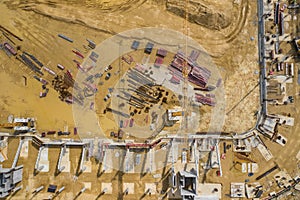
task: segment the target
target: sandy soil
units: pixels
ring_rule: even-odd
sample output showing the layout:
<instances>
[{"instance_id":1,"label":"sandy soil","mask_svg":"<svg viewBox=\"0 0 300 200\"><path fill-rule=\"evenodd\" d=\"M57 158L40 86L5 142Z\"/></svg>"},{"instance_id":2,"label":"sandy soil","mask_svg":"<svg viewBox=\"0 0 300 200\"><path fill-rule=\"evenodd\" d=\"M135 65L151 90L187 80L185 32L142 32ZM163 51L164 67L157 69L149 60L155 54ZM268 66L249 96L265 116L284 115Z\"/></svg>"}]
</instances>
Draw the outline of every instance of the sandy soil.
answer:
<instances>
[{"instance_id":1,"label":"sandy soil","mask_svg":"<svg viewBox=\"0 0 300 200\"><path fill-rule=\"evenodd\" d=\"M115 34L129 29L150 26L170 28L186 33L183 19L166 11L165 5L156 1L127 0L99 1L61 1L23 1L15 0L5 1L1 0L0 5L1 15L0 24L22 38L23 42L13 39L16 45L20 45L22 50L28 51L57 73L62 73L55 67L58 63L62 64L74 74L78 71L72 60L76 59L82 61L71 52L74 47L88 55L83 47L86 43L86 37L92 38L97 44ZM213 59L223 77L226 94L226 108L224 112L229 112L225 120L224 131L242 132L253 127L256 120L252 116L258 108L258 87L244 99L243 98L253 89L259 78L254 72L257 68L256 6L254 1L242 0L237 5L228 0L223 4L218 1L204 1L223 10L226 16L231 16L230 24L227 28L219 30L212 30L193 23L188 23L188 34L202 45ZM64 125L68 125L70 129L74 126L71 106L60 101L56 92L49 86L50 92L46 98L38 98L42 88L41 84L31 77L35 75L25 66L13 58L9 59L4 52L0 50L0 85L2 86L0 96L0 122L6 122L8 114L13 114L17 116L30 116L37 117L38 131L56 130L63 129ZM95 199L100 192L100 186L103 181L112 182L115 189L120 192L118 187L119 180L115 174L106 174L99 178L95 178L93 173L79 177L79 181L75 183L71 182L80 154L80 149L75 149L71 151L72 165L72 173L60 175L54 179L53 170L50 174L39 174L33 180L32 173L35 157L30 160L31 166L26 166L24 178L29 179L30 191L40 183L54 182L61 184L63 180L68 188L66 193L57 199L68 199L73 198L82 186L83 182L91 180L93 188L99 188L82 194L78 199ZM140 180L138 176L125 175L122 180L136 179L136 187L140 187L136 196L130 196L126 199L136 199L142 196L145 182L156 182L154 178L149 175ZM62 33L72 38L75 43L69 43L56 37L58 33ZM116 199L118 194L101 196L101 199ZM34 155L38 154L37 149L33 148L29 151ZM13 199L20 199L23 193L19 192ZM52 169L56 166L55 160L57 156L53 156ZM54 78L49 75L44 76L49 82ZM143 199L157 199L158 194L151 197L146 197ZM25 87L23 75L27 77L28 83ZM58 156L58 151L50 149L52 154ZM104 120L100 118L104 124L109 123L109 119ZM208 115L203 118L209 121L210 116ZM17 143L11 145L16 149ZM249 40L252 35L254 40ZM31 197L27 192L27 198ZM38 195L35 199L41 199ZM25 186L22 191L26 192ZM208 113L209 109L204 108ZM5 40L2 35L1 40Z\"/></svg>"},{"instance_id":2,"label":"sandy soil","mask_svg":"<svg viewBox=\"0 0 300 200\"><path fill-rule=\"evenodd\" d=\"M82 7L79 1L75 1L71 4L56 2L49 4L42 1L38 3L27 3L15 1L10 1L0 5L8 18L8 20L2 24L16 34L24 38L24 42L19 42L23 49L32 53L45 63L48 63L49 67L55 70L56 63L62 63L75 74L76 72L72 59L77 58L69 52L74 47L84 51L82 47L84 40L80 32L84 31L90 37L97 42L102 41L110 35L131 28L143 26L155 26L173 28L178 30L182 30L183 22L181 18L164 11L163 6L157 5L153 2L145 2L137 1L141 4L138 9L133 7L126 7L122 13L113 9L126 2L119 1L106 3L89 1ZM246 1L241 1L241 3L232 5L234 11L241 14L242 17L232 21L231 25L227 28L210 34L212 30L198 26L192 23L189 24L189 35L195 39L208 50L209 54L212 56L224 79L224 84L226 92L226 112L231 111L228 116L225 123L224 131L232 131L237 132L244 131L252 127L255 121L254 117L249 118L247 113L253 113L257 108L257 96L258 88L254 91L242 102L238 103L253 87L258 78L254 73L256 60L256 40L250 41L251 36L256 37L256 27L254 23L255 17L255 8L254 4ZM243 111L245 120L243 126L236 125L235 120L232 116ZM57 38L56 34L61 32L72 37L75 42L70 44ZM159 25L147 20L149 14L158 14L162 15ZM96 9L106 10L106 14L95 15ZM49 96L45 99L37 100L47 102L54 95L51 89ZM142 12L142 10L149 10L149 12L145 12L139 17L134 17L133 21L130 17ZM72 126L72 122L71 117L63 117L68 125ZM52 111L66 110L58 106L50 106L55 107ZM61 120L52 118L58 114L50 115L54 122ZM238 83L242 90L237 90L236 83ZM38 49L43 50L38 55L35 53ZM109 18L109 23L103 23L108 16ZM203 35L195 34L199 31L206 34ZM13 109L5 113L16 113ZM63 29L66 25L71 26L67 30ZM10 105L9 110L18 106ZM45 23L48 23L47 29L43 28ZM235 49L239 49L239 54L237 54ZM67 108L70 107L66 105L61 105ZM39 120L41 125L44 120ZM41 119L37 113L35 116ZM105 19L100 21L101 16ZM230 12L227 9L223 12ZM47 129L54 126L50 125ZM229 111L234 107L234 110Z\"/></svg>"}]
</instances>

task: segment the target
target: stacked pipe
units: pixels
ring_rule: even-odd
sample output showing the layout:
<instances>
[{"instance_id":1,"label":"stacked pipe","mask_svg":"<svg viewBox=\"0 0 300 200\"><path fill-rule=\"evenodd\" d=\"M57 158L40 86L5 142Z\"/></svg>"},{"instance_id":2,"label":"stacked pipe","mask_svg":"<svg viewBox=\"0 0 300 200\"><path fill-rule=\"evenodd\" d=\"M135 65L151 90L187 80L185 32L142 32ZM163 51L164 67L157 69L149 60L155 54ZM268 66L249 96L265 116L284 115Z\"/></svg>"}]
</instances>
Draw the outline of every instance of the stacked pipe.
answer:
<instances>
[{"instance_id":1,"label":"stacked pipe","mask_svg":"<svg viewBox=\"0 0 300 200\"><path fill-rule=\"evenodd\" d=\"M26 52L23 52L24 54L28 56L37 64L39 65L37 66L43 67L44 66L43 63L42 63L34 56L33 55Z\"/></svg>"},{"instance_id":2,"label":"stacked pipe","mask_svg":"<svg viewBox=\"0 0 300 200\"><path fill-rule=\"evenodd\" d=\"M56 73L52 70L45 66L43 66L42 69L46 71L51 75L56 76Z\"/></svg>"},{"instance_id":3,"label":"stacked pipe","mask_svg":"<svg viewBox=\"0 0 300 200\"><path fill-rule=\"evenodd\" d=\"M175 79L179 80L183 80L182 72L177 70L178 69L171 67L173 66L169 66L168 68L171 72L171 73L175 78Z\"/></svg>"},{"instance_id":4,"label":"stacked pipe","mask_svg":"<svg viewBox=\"0 0 300 200\"><path fill-rule=\"evenodd\" d=\"M129 89L129 91L133 91L134 92L138 95L141 96L143 96L143 98L146 98L151 102L157 103L159 100L159 99L153 97L147 94L146 91L142 91L144 92L137 90ZM145 101L141 101L144 103L145 103Z\"/></svg>"},{"instance_id":5,"label":"stacked pipe","mask_svg":"<svg viewBox=\"0 0 300 200\"><path fill-rule=\"evenodd\" d=\"M179 79L176 75L172 75L172 79L171 77L170 82L177 84L181 83L180 82L180 77Z\"/></svg>"},{"instance_id":6,"label":"stacked pipe","mask_svg":"<svg viewBox=\"0 0 300 200\"><path fill-rule=\"evenodd\" d=\"M174 59L169 67L171 71L173 76L175 76L175 79L182 79L182 73L185 63L187 63L188 78L189 81L201 87L205 88L209 79L211 75L211 72L207 69L203 67L200 67L195 61L195 59L199 56L197 52L192 52L191 56L189 56L193 58L186 58L186 57L183 52L178 52L174 57Z\"/></svg>"},{"instance_id":7,"label":"stacked pipe","mask_svg":"<svg viewBox=\"0 0 300 200\"><path fill-rule=\"evenodd\" d=\"M196 93L195 96L195 100L200 103L205 104L203 105L215 106L216 103L213 97L204 96L204 95Z\"/></svg>"},{"instance_id":8,"label":"stacked pipe","mask_svg":"<svg viewBox=\"0 0 300 200\"><path fill-rule=\"evenodd\" d=\"M189 59L190 59L194 61L196 61L198 58L200 54L200 52L196 50L192 50L191 55L190 53Z\"/></svg>"},{"instance_id":9,"label":"stacked pipe","mask_svg":"<svg viewBox=\"0 0 300 200\"><path fill-rule=\"evenodd\" d=\"M128 77L140 83L140 84L147 85L154 85L154 80L152 78L148 77L145 76L145 75L138 71L134 69L130 70L128 72Z\"/></svg>"},{"instance_id":10,"label":"stacked pipe","mask_svg":"<svg viewBox=\"0 0 300 200\"><path fill-rule=\"evenodd\" d=\"M210 75L205 72L206 71L199 69L201 68L193 68L193 69L189 75L189 81L199 86L204 88L206 85L210 76Z\"/></svg>"},{"instance_id":11,"label":"stacked pipe","mask_svg":"<svg viewBox=\"0 0 300 200\"><path fill-rule=\"evenodd\" d=\"M21 58L26 65L33 71L41 75L43 75L43 73L39 70L41 69L37 67L24 53L21 55L20 56Z\"/></svg>"},{"instance_id":12,"label":"stacked pipe","mask_svg":"<svg viewBox=\"0 0 300 200\"><path fill-rule=\"evenodd\" d=\"M64 73L64 81L67 86L72 87L73 87L75 80L74 81L73 76L69 70L68 69L66 73Z\"/></svg>"}]
</instances>

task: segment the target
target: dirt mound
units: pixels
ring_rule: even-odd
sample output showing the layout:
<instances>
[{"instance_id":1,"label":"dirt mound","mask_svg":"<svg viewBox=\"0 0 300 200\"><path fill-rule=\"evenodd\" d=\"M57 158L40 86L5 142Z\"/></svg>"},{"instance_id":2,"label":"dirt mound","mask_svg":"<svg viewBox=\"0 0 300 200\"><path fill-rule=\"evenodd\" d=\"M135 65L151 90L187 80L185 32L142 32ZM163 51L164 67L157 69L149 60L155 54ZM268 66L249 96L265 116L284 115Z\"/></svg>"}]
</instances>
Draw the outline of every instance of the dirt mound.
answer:
<instances>
[{"instance_id":1,"label":"dirt mound","mask_svg":"<svg viewBox=\"0 0 300 200\"><path fill-rule=\"evenodd\" d=\"M166 5L167 10L181 17L185 18L186 16L186 11L187 9L188 15L188 19L190 22L198 24L206 27L212 29L218 30L223 29L229 26L230 24L230 19L229 17L224 15L224 13L218 12L217 12L215 7L210 5L206 5L196 0L190 0L188 4L188 8L186 9L186 2L182 0L167 0Z\"/></svg>"}]
</instances>

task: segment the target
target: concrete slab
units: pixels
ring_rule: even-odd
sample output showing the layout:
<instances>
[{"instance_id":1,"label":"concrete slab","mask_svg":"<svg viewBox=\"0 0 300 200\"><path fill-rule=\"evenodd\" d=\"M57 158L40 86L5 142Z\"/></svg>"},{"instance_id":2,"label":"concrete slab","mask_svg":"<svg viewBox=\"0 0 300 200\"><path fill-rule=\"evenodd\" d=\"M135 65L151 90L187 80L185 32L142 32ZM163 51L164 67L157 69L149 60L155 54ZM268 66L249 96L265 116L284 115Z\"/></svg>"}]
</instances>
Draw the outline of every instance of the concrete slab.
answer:
<instances>
[{"instance_id":1,"label":"concrete slab","mask_svg":"<svg viewBox=\"0 0 300 200\"><path fill-rule=\"evenodd\" d=\"M83 167L84 165L85 171L84 169L83 173L90 173L92 170L92 165L91 161L85 161Z\"/></svg>"},{"instance_id":2,"label":"concrete slab","mask_svg":"<svg viewBox=\"0 0 300 200\"><path fill-rule=\"evenodd\" d=\"M246 163L242 163L242 173L246 173L247 171L247 167L246 166L247 164Z\"/></svg>"},{"instance_id":3,"label":"concrete slab","mask_svg":"<svg viewBox=\"0 0 300 200\"><path fill-rule=\"evenodd\" d=\"M218 156L217 151L218 150L214 149L211 154L211 167L215 169L218 168L220 168L220 165L218 161Z\"/></svg>"},{"instance_id":4,"label":"concrete slab","mask_svg":"<svg viewBox=\"0 0 300 200\"><path fill-rule=\"evenodd\" d=\"M71 164L69 157L70 156L69 153L69 148L66 148L66 150L62 158L61 165L62 166L66 167L61 171L64 172L70 172L70 164L71 166L70 162Z\"/></svg>"},{"instance_id":5,"label":"concrete slab","mask_svg":"<svg viewBox=\"0 0 300 200\"><path fill-rule=\"evenodd\" d=\"M89 190L91 190L91 184L92 186L91 182L83 182L85 188Z\"/></svg>"},{"instance_id":6,"label":"concrete slab","mask_svg":"<svg viewBox=\"0 0 300 200\"><path fill-rule=\"evenodd\" d=\"M48 152L48 148L43 148L45 149L42 149L40 158L39 163L39 167L43 167L41 171L42 172L49 172L49 167Z\"/></svg>"},{"instance_id":7,"label":"concrete slab","mask_svg":"<svg viewBox=\"0 0 300 200\"><path fill-rule=\"evenodd\" d=\"M259 169L258 164L256 163L252 163L252 173L257 173Z\"/></svg>"},{"instance_id":8,"label":"concrete slab","mask_svg":"<svg viewBox=\"0 0 300 200\"><path fill-rule=\"evenodd\" d=\"M149 157L149 162L150 172L152 172L156 171L155 158L155 153L153 149L150 149L149 155L148 159Z\"/></svg>"},{"instance_id":9,"label":"concrete slab","mask_svg":"<svg viewBox=\"0 0 300 200\"><path fill-rule=\"evenodd\" d=\"M42 172L49 172L49 161L45 160L40 160L39 165L39 167L43 167L41 171Z\"/></svg>"},{"instance_id":10,"label":"concrete slab","mask_svg":"<svg viewBox=\"0 0 300 200\"><path fill-rule=\"evenodd\" d=\"M283 121L285 121L285 125L292 126L294 126L294 118L281 115L278 115L279 119L280 117L280 122L278 123L283 123Z\"/></svg>"},{"instance_id":11,"label":"concrete slab","mask_svg":"<svg viewBox=\"0 0 300 200\"><path fill-rule=\"evenodd\" d=\"M112 183L102 183L101 186L101 190L102 192L105 188L106 191L105 194L112 194L112 189L113 191L112 187Z\"/></svg>"},{"instance_id":12,"label":"concrete slab","mask_svg":"<svg viewBox=\"0 0 300 200\"><path fill-rule=\"evenodd\" d=\"M124 194L127 188L128 190L128 194L134 194L134 183L123 183L123 190Z\"/></svg>"},{"instance_id":13,"label":"concrete slab","mask_svg":"<svg viewBox=\"0 0 300 200\"><path fill-rule=\"evenodd\" d=\"M254 183L248 184L245 185L246 194L248 198L254 198L255 196L256 191L255 188L261 185L257 182Z\"/></svg>"},{"instance_id":14,"label":"concrete slab","mask_svg":"<svg viewBox=\"0 0 300 200\"><path fill-rule=\"evenodd\" d=\"M269 150L262 144L258 144L258 145L257 147L260 152L265 159L267 161L268 161L273 158L273 156Z\"/></svg>"},{"instance_id":15,"label":"concrete slab","mask_svg":"<svg viewBox=\"0 0 300 200\"><path fill-rule=\"evenodd\" d=\"M295 187L296 190L300 191L300 183L298 183Z\"/></svg>"},{"instance_id":16,"label":"concrete slab","mask_svg":"<svg viewBox=\"0 0 300 200\"><path fill-rule=\"evenodd\" d=\"M3 161L7 160L7 158L6 154L2 151L0 153L0 162L5 162Z\"/></svg>"},{"instance_id":17,"label":"concrete slab","mask_svg":"<svg viewBox=\"0 0 300 200\"><path fill-rule=\"evenodd\" d=\"M29 145L28 147L29 141L26 139L25 138L21 149L20 156L20 157L27 158L28 156L28 151Z\"/></svg>"},{"instance_id":18,"label":"concrete slab","mask_svg":"<svg viewBox=\"0 0 300 200\"><path fill-rule=\"evenodd\" d=\"M222 185L220 184L205 183L203 184L201 183L197 185L197 192L199 195L199 196L204 198L209 196L210 197L216 197L217 199L221 199L222 191Z\"/></svg>"},{"instance_id":19,"label":"concrete slab","mask_svg":"<svg viewBox=\"0 0 300 200\"><path fill-rule=\"evenodd\" d=\"M123 166L125 170L126 173L134 173L134 153L132 152L127 152L125 158L124 166Z\"/></svg>"},{"instance_id":20,"label":"concrete slab","mask_svg":"<svg viewBox=\"0 0 300 200\"><path fill-rule=\"evenodd\" d=\"M143 169L142 173L145 173L152 172L156 171L156 168L154 160L155 159L153 150L149 150L151 151L148 153L147 152L145 166Z\"/></svg>"},{"instance_id":21,"label":"concrete slab","mask_svg":"<svg viewBox=\"0 0 300 200\"><path fill-rule=\"evenodd\" d=\"M231 189L230 196L233 198L240 198L245 197L245 183L231 183L231 187L230 185Z\"/></svg>"},{"instance_id":22,"label":"concrete slab","mask_svg":"<svg viewBox=\"0 0 300 200\"><path fill-rule=\"evenodd\" d=\"M145 188L144 192L147 193L149 189L149 193L153 193L152 194L156 193L156 184L154 183L145 183Z\"/></svg>"},{"instance_id":23,"label":"concrete slab","mask_svg":"<svg viewBox=\"0 0 300 200\"><path fill-rule=\"evenodd\" d=\"M285 171L282 171L278 172L278 173L274 175L274 179L275 179L277 183L280 188L284 188L282 187L286 188L290 186L291 186L292 180L293 180L289 174Z\"/></svg>"},{"instance_id":24,"label":"concrete slab","mask_svg":"<svg viewBox=\"0 0 300 200\"><path fill-rule=\"evenodd\" d=\"M102 170L106 171L104 172L106 173L112 173L113 169L112 171L112 159L109 158L111 158L113 154L112 155L113 151L108 149L105 152L104 159L103 157L103 161L102 165L103 163Z\"/></svg>"},{"instance_id":25,"label":"concrete slab","mask_svg":"<svg viewBox=\"0 0 300 200\"><path fill-rule=\"evenodd\" d=\"M48 162L48 148L45 148L41 151L41 155L40 160L47 160Z\"/></svg>"}]
</instances>

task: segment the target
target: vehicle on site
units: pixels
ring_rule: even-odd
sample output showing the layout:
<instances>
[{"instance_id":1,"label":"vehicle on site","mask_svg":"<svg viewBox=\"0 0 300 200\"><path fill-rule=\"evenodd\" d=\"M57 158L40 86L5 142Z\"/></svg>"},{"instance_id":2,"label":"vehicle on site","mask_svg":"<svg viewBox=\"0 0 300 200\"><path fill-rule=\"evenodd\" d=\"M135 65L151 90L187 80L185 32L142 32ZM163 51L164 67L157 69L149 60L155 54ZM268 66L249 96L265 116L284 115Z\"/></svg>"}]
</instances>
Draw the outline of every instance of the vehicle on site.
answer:
<instances>
[{"instance_id":1,"label":"vehicle on site","mask_svg":"<svg viewBox=\"0 0 300 200\"><path fill-rule=\"evenodd\" d=\"M101 73L97 73L96 75L95 73L95 78L98 78L102 77L103 74Z\"/></svg>"},{"instance_id":2,"label":"vehicle on site","mask_svg":"<svg viewBox=\"0 0 300 200\"><path fill-rule=\"evenodd\" d=\"M134 123L134 119L132 117L130 120L129 127L132 127Z\"/></svg>"},{"instance_id":3,"label":"vehicle on site","mask_svg":"<svg viewBox=\"0 0 300 200\"><path fill-rule=\"evenodd\" d=\"M11 54L15 56L16 54L17 56L17 53L14 49L9 43L5 42L4 45L5 49L7 49Z\"/></svg>"},{"instance_id":4,"label":"vehicle on site","mask_svg":"<svg viewBox=\"0 0 300 200\"><path fill-rule=\"evenodd\" d=\"M107 73L105 79L105 80L109 80L110 76L111 78L111 73Z\"/></svg>"},{"instance_id":5,"label":"vehicle on site","mask_svg":"<svg viewBox=\"0 0 300 200\"><path fill-rule=\"evenodd\" d=\"M65 132L59 131L57 132L59 136L64 135L70 135L70 132Z\"/></svg>"},{"instance_id":6,"label":"vehicle on site","mask_svg":"<svg viewBox=\"0 0 300 200\"><path fill-rule=\"evenodd\" d=\"M112 69L112 66L110 65L105 68L105 72L106 72Z\"/></svg>"},{"instance_id":7,"label":"vehicle on site","mask_svg":"<svg viewBox=\"0 0 300 200\"><path fill-rule=\"evenodd\" d=\"M123 120L120 120L120 125L119 123L120 128L123 128Z\"/></svg>"}]
</instances>

